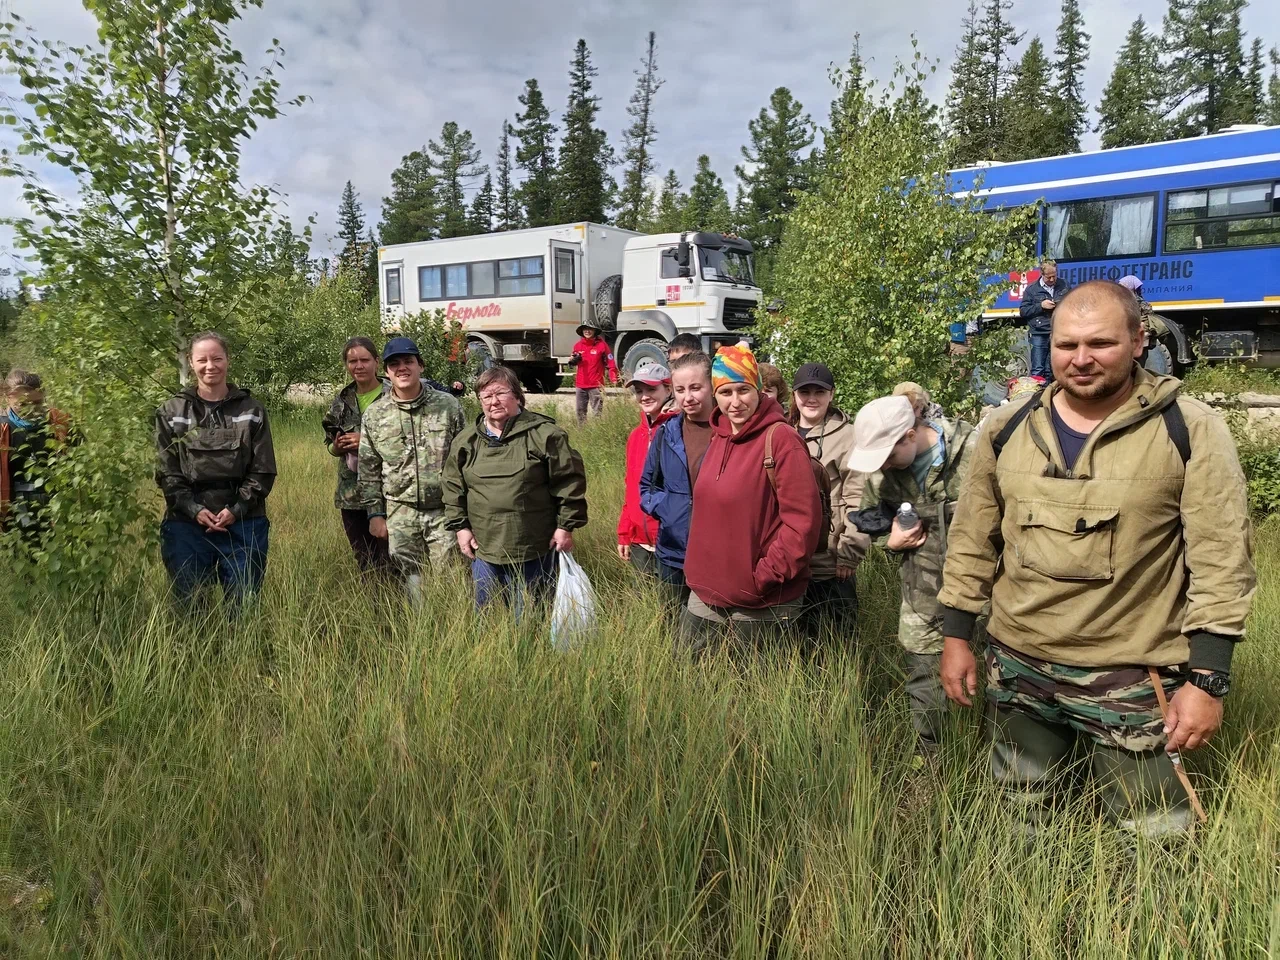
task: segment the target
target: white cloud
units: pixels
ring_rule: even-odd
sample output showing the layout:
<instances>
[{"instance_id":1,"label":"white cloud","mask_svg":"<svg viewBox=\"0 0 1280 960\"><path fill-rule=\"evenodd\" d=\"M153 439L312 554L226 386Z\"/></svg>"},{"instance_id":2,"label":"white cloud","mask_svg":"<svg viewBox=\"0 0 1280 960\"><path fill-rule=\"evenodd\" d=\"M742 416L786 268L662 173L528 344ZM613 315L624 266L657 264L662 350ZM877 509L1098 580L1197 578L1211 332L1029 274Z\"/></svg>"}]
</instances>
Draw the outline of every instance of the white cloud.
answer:
<instances>
[{"instance_id":1,"label":"white cloud","mask_svg":"<svg viewBox=\"0 0 1280 960\"><path fill-rule=\"evenodd\" d=\"M675 9L668 0L585 0L575 4L501 0L268 0L262 10L251 10L232 33L252 66L274 37L287 49L281 80L285 95L307 94L313 100L262 128L245 153L242 173L247 180L273 184L289 196L289 211L299 221L316 212L318 248L335 232L335 212L343 185L349 178L361 197L370 225L376 224L391 172L405 153L423 146L451 118L471 130L487 161L492 161L503 120L514 117L525 79L537 76L558 125L566 96L568 63L577 38L586 38L598 70L595 90L602 99L601 121L616 147L629 120L625 113L648 30L657 30L659 67L666 82L658 95L656 160L660 175L673 166L687 187L699 153L708 153L731 193L748 125L777 86L788 86L817 122L824 121L831 96L827 68L846 62L856 32L874 77L887 81L897 57L910 57L910 35L917 34L922 52L939 63L928 90L937 101L943 97L964 11L964 0L924 0L898 5L868 0L741 0L734 4L684 4ZM1092 42L1085 92L1096 103L1130 21L1140 13L1158 30L1166 0L1084 0L1083 8ZM93 21L77 0L10 0L44 37L85 43L93 37ZM1016 25L1052 48L1058 4L1017 0ZM1280 41L1280 4L1257 2L1246 11L1245 29L1271 43ZM12 183L0 187L0 211L13 205Z\"/></svg>"}]
</instances>

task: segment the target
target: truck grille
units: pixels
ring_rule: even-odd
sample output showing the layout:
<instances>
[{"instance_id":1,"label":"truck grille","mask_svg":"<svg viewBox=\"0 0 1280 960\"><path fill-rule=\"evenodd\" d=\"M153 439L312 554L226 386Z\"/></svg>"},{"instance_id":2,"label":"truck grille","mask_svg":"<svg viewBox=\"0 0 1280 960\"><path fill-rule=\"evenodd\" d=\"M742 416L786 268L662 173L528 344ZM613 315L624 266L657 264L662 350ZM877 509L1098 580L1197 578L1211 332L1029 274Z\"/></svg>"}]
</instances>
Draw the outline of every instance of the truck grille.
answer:
<instances>
[{"instance_id":1,"label":"truck grille","mask_svg":"<svg viewBox=\"0 0 1280 960\"><path fill-rule=\"evenodd\" d=\"M757 303L751 300L727 299L724 302L724 314L723 321L725 329L739 329L751 326L755 323Z\"/></svg>"}]
</instances>

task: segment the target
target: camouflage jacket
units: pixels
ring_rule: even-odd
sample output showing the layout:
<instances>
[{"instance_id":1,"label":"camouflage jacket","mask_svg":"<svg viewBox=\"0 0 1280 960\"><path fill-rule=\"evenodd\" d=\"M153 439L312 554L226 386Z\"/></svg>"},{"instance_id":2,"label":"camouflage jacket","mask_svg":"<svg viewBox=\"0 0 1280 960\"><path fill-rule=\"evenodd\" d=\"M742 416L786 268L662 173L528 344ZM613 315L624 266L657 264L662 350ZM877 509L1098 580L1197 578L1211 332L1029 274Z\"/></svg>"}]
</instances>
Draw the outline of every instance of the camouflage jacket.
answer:
<instances>
[{"instance_id":1,"label":"camouflage jacket","mask_svg":"<svg viewBox=\"0 0 1280 960\"><path fill-rule=\"evenodd\" d=\"M465 426L462 406L454 397L424 386L418 397L410 401L399 401L389 392L369 406L364 413L359 450L358 492L360 502L371 517L385 516L388 502L411 505L419 509L440 509L443 505L441 485L443 468L453 439Z\"/></svg>"},{"instance_id":2,"label":"camouflage jacket","mask_svg":"<svg viewBox=\"0 0 1280 960\"><path fill-rule=\"evenodd\" d=\"M942 584L942 573L947 550L948 531L979 433L968 422L943 420L929 421L941 434L944 444L942 463L930 468L923 491L917 484L911 470L883 470L868 476L863 490L862 509L883 505L894 512L902 502L911 502L921 518L928 536L921 548L902 554L901 574L903 587L903 599L921 618L930 619L941 616L942 610L937 598ZM886 535L876 541L883 546L887 539Z\"/></svg>"},{"instance_id":3,"label":"camouflage jacket","mask_svg":"<svg viewBox=\"0 0 1280 960\"><path fill-rule=\"evenodd\" d=\"M356 383L352 382L336 395L322 421L326 448L336 458L338 478L334 501L337 509L348 510L364 509L358 490L358 471L350 469L347 464L347 454L334 450L334 444L339 434L361 432L362 418L358 404ZM390 385L383 381L383 397L390 391Z\"/></svg>"}]
</instances>

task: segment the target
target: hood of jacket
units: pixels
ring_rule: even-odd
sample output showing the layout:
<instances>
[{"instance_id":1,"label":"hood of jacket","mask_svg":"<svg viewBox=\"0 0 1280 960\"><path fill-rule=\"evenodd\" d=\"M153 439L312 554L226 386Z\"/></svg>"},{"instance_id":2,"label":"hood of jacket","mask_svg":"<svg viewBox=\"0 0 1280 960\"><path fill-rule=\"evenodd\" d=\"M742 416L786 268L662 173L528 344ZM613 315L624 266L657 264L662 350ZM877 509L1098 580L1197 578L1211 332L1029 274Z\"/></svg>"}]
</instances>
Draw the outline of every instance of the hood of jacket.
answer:
<instances>
[{"instance_id":1,"label":"hood of jacket","mask_svg":"<svg viewBox=\"0 0 1280 960\"><path fill-rule=\"evenodd\" d=\"M188 385L180 390L177 395L191 402L197 403L207 407L214 407L231 401L251 397L250 389L237 386L231 382L227 383L228 393L226 397L218 401L207 400L199 395L198 388L195 384Z\"/></svg>"}]
</instances>

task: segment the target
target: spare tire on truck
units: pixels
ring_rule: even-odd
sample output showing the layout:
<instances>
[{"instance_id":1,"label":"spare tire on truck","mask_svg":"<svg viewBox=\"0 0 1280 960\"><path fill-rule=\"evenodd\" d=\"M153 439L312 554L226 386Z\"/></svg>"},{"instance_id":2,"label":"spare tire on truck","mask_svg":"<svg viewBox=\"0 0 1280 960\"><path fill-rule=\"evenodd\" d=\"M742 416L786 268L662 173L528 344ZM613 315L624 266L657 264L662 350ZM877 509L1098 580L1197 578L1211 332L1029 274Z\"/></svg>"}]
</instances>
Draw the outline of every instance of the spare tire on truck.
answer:
<instances>
[{"instance_id":1,"label":"spare tire on truck","mask_svg":"<svg viewBox=\"0 0 1280 960\"><path fill-rule=\"evenodd\" d=\"M622 275L611 275L597 285L593 302L594 321L598 328L604 331L614 331L621 308L621 295L623 280Z\"/></svg>"}]
</instances>

